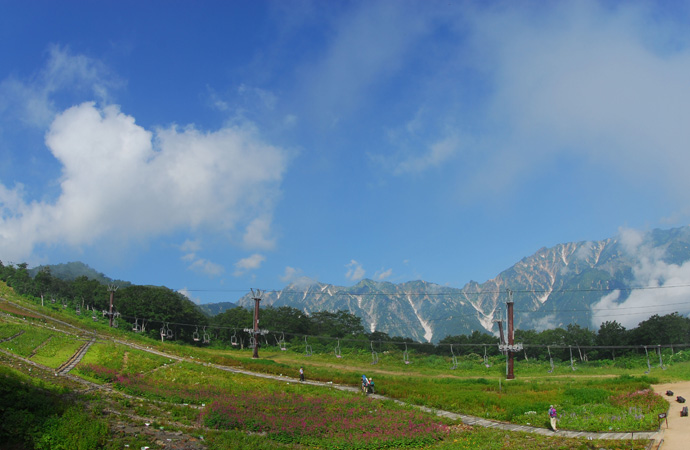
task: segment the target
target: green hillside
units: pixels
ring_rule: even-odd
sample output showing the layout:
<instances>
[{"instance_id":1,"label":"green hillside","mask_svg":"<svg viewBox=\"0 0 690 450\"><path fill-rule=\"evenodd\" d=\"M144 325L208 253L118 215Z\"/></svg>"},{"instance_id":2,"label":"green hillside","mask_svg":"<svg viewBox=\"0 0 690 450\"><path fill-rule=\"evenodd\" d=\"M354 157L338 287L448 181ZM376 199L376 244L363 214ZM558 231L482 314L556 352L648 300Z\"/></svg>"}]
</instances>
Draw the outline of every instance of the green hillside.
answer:
<instances>
[{"instance_id":1,"label":"green hillside","mask_svg":"<svg viewBox=\"0 0 690 450\"><path fill-rule=\"evenodd\" d=\"M372 364L372 352L349 346L347 338L337 341L343 351L336 355L329 340L305 339L309 352L296 339L281 345L262 340L258 359L252 358L252 349L212 340L208 343L156 337L127 328L110 328L102 317L97 320L55 303L42 306L36 298L20 296L0 281L0 339L3 351L0 355L0 404L4 405L0 441L18 449L74 448L95 449L148 448L359 449L408 448L446 449L545 448L646 448L647 440L599 441L464 425L452 414L465 414L505 423L544 428L549 424L545 412L549 404L557 404L562 412L562 430L619 431L656 430L658 413L668 409L667 401L647 390L652 382L688 379L690 366L683 351L663 352L666 371L653 367L647 376L644 355L633 354L613 360L578 361L575 373L565 360L558 359L550 375L548 359L515 360L516 379L506 382L502 355L483 360L477 353L453 358L393 348L378 353L377 364ZM362 373L375 379L377 396L367 396L358 389ZM388 398L449 413L448 419L386 400ZM85 352L65 378L66 363L81 351ZM302 384L296 379L301 366L308 379Z\"/></svg>"}]
</instances>

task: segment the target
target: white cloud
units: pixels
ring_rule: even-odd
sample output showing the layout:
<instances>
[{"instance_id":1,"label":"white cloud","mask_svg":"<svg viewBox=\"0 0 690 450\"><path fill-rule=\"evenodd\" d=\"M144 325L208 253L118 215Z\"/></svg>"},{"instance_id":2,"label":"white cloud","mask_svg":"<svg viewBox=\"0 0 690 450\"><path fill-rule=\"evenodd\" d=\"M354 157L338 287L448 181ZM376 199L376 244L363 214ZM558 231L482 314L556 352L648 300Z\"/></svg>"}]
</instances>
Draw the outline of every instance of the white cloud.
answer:
<instances>
[{"instance_id":1,"label":"white cloud","mask_svg":"<svg viewBox=\"0 0 690 450\"><path fill-rule=\"evenodd\" d=\"M236 269L234 273L235 276L241 276L249 271L258 269L265 260L264 256L260 254L254 254L246 258L242 259L235 263Z\"/></svg>"},{"instance_id":2,"label":"white cloud","mask_svg":"<svg viewBox=\"0 0 690 450\"><path fill-rule=\"evenodd\" d=\"M212 262L208 260L201 258L195 258L191 264L190 263L189 269L195 272L204 274L210 276L218 276L224 273L224 267L218 264Z\"/></svg>"},{"instance_id":3,"label":"white cloud","mask_svg":"<svg viewBox=\"0 0 690 450\"><path fill-rule=\"evenodd\" d=\"M316 281L309 277L302 275L302 270L300 269L287 266L284 273L280 278L280 280L291 285L303 288L310 286L316 283Z\"/></svg>"},{"instance_id":4,"label":"white cloud","mask_svg":"<svg viewBox=\"0 0 690 450\"><path fill-rule=\"evenodd\" d=\"M690 203L690 180L684 172L690 161L687 144L690 140L689 111L690 95L686 81L690 73L690 49L685 38L666 21L649 21L648 5L641 3L612 6L597 2L562 2L538 12L528 8L493 9L476 15L471 40L475 65L492 84L492 91L482 118L500 131L483 148L487 152L482 170L477 171L473 179L474 193L484 189L497 189L496 180L502 181L502 191L561 155L574 157L596 168L605 166L614 174L638 185L649 181ZM670 46L666 43L681 38Z\"/></svg>"},{"instance_id":5,"label":"white cloud","mask_svg":"<svg viewBox=\"0 0 690 450\"><path fill-rule=\"evenodd\" d=\"M24 201L20 185L12 189L0 185L0 253L13 260L28 260L38 245L79 247L104 239L128 242L164 235L173 231L203 229L226 233L233 237L237 227L247 227L244 245L265 248L270 245L270 217L279 192L279 186L287 164L287 152L263 142L252 126L229 126L214 132L202 132L191 126L181 129L173 127L149 131L137 125L133 117L123 114L115 104L98 109L93 103L84 103L60 113L52 123L46 137L46 145L62 166L59 197L54 201Z\"/></svg>"},{"instance_id":6,"label":"white cloud","mask_svg":"<svg viewBox=\"0 0 690 450\"><path fill-rule=\"evenodd\" d=\"M365 275L365 271L360 263L352 259L345 267L348 269L345 275L348 280L353 281L358 281L362 279Z\"/></svg>"},{"instance_id":7,"label":"white cloud","mask_svg":"<svg viewBox=\"0 0 690 450\"><path fill-rule=\"evenodd\" d=\"M542 331L555 328L563 325L557 321L555 315L547 315L537 318L528 318L525 322L525 326L536 331Z\"/></svg>"},{"instance_id":8,"label":"white cloud","mask_svg":"<svg viewBox=\"0 0 690 450\"><path fill-rule=\"evenodd\" d=\"M381 281L386 279L392 276L393 272L393 268L388 268L390 269L384 270L383 269L375 274L374 277L376 280Z\"/></svg>"},{"instance_id":9,"label":"white cloud","mask_svg":"<svg viewBox=\"0 0 690 450\"><path fill-rule=\"evenodd\" d=\"M489 6L467 3L422 11L400 8L382 29L391 35L372 40L382 7L365 8L368 20L361 19L365 11L348 18L348 30L374 42L373 50L363 44L365 56L389 45L393 52L379 61L389 66L384 70L374 62L373 73L342 70L350 62L357 68L358 60L343 50L347 43L357 42L345 32L339 34L317 76L337 85L342 81L348 88L337 92L351 99L362 99L373 79L399 81L394 77L410 67L400 64L423 59L427 70L415 79L414 89L402 90L395 103L398 125L391 121L391 148L378 148L372 158L393 174L406 175L446 166L453 170L460 194L471 201L488 196L501 196L566 161L575 162L563 170L601 171L604 167L615 183L629 183L632 189L647 186L680 201L680 212L690 207L690 179L685 173L690 161L687 144L690 140L690 90L686 89L690 70L690 46L686 27L648 2L618 2L577 1L534 5L506 3ZM353 79L339 80L326 69L332 66ZM450 39L437 41L433 31L442 29ZM411 22L401 26L397 21L402 14ZM410 31L411 40L402 38L396 33ZM591 177L591 183L601 183L601 178Z\"/></svg>"},{"instance_id":10,"label":"white cloud","mask_svg":"<svg viewBox=\"0 0 690 450\"><path fill-rule=\"evenodd\" d=\"M108 69L101 62L82 55L72 53L68 47L54 45L49 48L49 57L45 67L26 81L10 77L0 82L0 112L25 124L40 127L46 127L58 112L51 96L59 91L82 91L104 103L109 99L111 90L124 84L110 73Z\"/></svg>"},{"instance_id":11,"label":"white cloud","mask_svg":"<svg viewBox=\"0 0 690 450\"><path fill-rule=\"evenodd\" d=\"M334 30L324 52L324 56L315 63L301 68L300 72L304 74L303 87L306 104L313 108L313 115L316 120L321 120L328 126L338 123L340 117L356 111L361 102L366 100L367 94L394 74L404 63L404 59L415 43L417 38L426 31L427 24L419 17L424 9L408 8L405 3L371 2L344 15L331 25Z\"/></svg>"},{"instance_id":12,"label":"white cloud","mask_svg":"<svg viewBox=\"0 0 690 450\"><path fill-rule=\"evenodd\" d=\"M193 296L190 291L186 288L182 288L177 291L179 293L183 295L196 304L201 304L201 299L197 297L193 297Z\"/></svg>"},{"instance_id":13,"label":"white cloud","mask_svg":"<svg viewBox=\"0 0 690 450\"><path fill-rule=\"evenodd\" d=\"M287 266L283 275L281 277L280 275L280 280L286 283L289 283L298 278L302 276L302 270L300 269Z\"/></svg>"},{"instance_id":14,"label":"white cloud","mask_svg":"<svg viewBox=\"0 0 690 450\"><path fill-rule=\"evenodd\" d=\"M418 173L431 169L439 167L446 163L456 156L460 148L460 142L458 136L452 135L444 137L437 141L432 143L425 148L423 152L415 152L411 154L404 154L400 153L390 157L375 155L371 156L373 160L391 168L392 173L396 175L402 175Z\"/></svg>"},{"instance_id":15,"label":"white cloud","mask_svg":"<svg viewBox=\"0 0 690 450\"><path fill-rule=\"evenodd\" d=\"M200 241L187 239L184 243L180 245L180 250L184 252L196 253L197 252L201 250L201 245Z\"/></svg>"},{"instance_id":16,"label":"white cloud","mask_svg":"<svg viewBox=\"0 0 690 450\"><path fill-rule=\"evenodd\" d=\"M605 321L615 320L627 328L635 328L639 323L654 314L663 315L678 312L683 315L690 315L690 290L686 286L690 284L690 261L681 265L671 264L664 261L664 254L659 250L648 247L642 242L639 233L629 230L622 230L620 242L629 257L634 258L635 262L633 269L634 284L640 289L632 290L627 298L621 300L621 292L617 290L605 296L598 302L592 305L592 325L597 328Z\"/></svg>"},{"instance_id":17,"label":"white cloud","mask_svg":"<svg viewBox=\"0 0 690 450\"><path fill-rule=\"evenodd\" d=\"M212 262L206 259L199 257L197 254L202 248L200 241L187 239L183 244L179 246L180 250L184 253L181 259L186 262L190 262L188 269L198 273L204 274L211 277L219 276L226 271L223 266Z\"/></svg>"},{"instance_id":18,"label":"white cloud","mask_svg":"<svg viewBox=\"0 0 690 450\"><path fill-rule=\"evenodd\" d=\"M266 217L257 217L248 224L247 224L243 238L244 247L250 248L268 250L275 248L275 239L271 235L271 220Z\"/></svg>"}]
</instances>

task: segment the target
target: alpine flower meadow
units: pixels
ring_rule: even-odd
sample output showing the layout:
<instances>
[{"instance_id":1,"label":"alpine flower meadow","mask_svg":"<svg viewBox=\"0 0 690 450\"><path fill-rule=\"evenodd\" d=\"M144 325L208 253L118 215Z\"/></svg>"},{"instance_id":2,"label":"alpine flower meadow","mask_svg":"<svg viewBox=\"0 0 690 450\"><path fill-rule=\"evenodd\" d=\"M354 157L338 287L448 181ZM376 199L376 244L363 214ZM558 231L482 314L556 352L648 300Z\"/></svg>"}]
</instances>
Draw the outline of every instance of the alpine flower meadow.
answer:
<instances>
[{"instance_id":1,"label":"alpine flower meadow","mask_svg":"<svg viewBox=\"0 0 690 450\"><path fill-rule=\"evenodd\" d=\"M202 425L223 430L237 429L265 433L269 438L279 442L321 446L327 442L329 449L370 449L414 447L430 444L447 436L448 428L431 417L410 409L387 408L382 403L356 397L350 398L339 398L331 396L309 396L279 393L264 395L260 393L244 393L214 401L201 412L199 419Z\"/></svg>"}]
</instances>

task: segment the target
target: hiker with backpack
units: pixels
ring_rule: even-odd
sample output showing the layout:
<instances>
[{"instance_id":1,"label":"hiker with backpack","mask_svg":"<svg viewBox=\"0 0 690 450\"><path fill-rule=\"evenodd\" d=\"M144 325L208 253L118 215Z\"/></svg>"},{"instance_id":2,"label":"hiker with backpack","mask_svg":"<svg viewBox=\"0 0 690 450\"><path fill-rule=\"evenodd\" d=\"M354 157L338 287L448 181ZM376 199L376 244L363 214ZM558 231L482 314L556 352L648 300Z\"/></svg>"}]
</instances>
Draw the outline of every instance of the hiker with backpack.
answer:
<instances>
[{"instance_id":1,"label":"hiker with backpack","mask_svg":"<svg viewBox=\"0 0 690 450\"><path fill-rule=\"evenodd\" d=\"M552 404L548 412L550 420L551 427L554 432L558 432L557 427L558 415L556 410L554 406Z\"/></svg>"}]
</instances>

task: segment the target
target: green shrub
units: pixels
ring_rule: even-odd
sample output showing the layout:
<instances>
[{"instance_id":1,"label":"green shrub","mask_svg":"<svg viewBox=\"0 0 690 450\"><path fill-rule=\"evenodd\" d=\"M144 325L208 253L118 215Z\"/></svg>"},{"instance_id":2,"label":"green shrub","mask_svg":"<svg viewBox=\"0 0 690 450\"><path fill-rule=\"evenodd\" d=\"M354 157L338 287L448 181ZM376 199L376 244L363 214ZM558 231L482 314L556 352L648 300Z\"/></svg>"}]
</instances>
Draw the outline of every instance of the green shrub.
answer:
<instances>
[{"instance_id":1,"label":"green shrub","mask_svg":"<svg viewBox=\"0 0 690 450\"><path fill-rule=\"evenodd\" d=\"M47 420L42 430L35 439L35 450L91 450L103 448L107 440L108 434L108 426L104 421L95 420L79 407L69 407L62 416L54 416Z\"/></svg>"}]
</instances>

